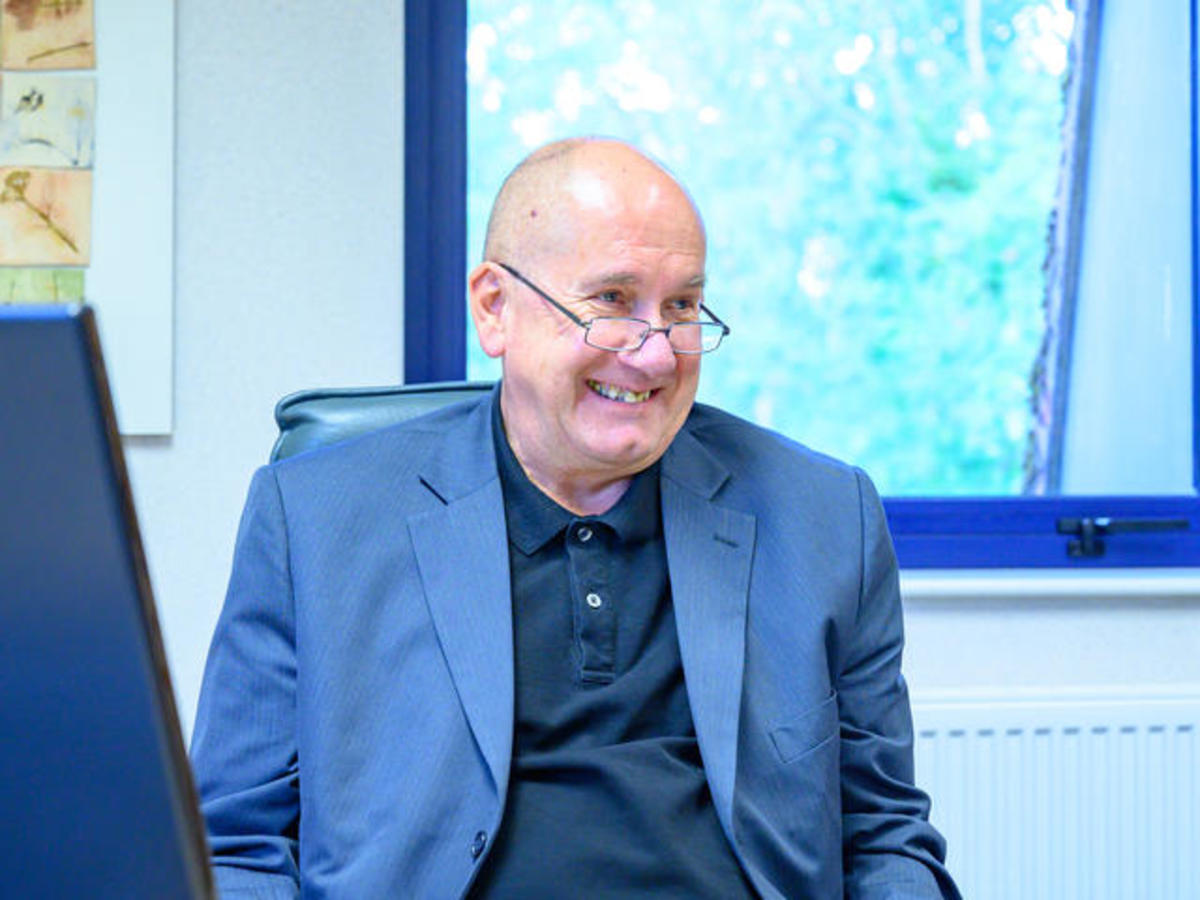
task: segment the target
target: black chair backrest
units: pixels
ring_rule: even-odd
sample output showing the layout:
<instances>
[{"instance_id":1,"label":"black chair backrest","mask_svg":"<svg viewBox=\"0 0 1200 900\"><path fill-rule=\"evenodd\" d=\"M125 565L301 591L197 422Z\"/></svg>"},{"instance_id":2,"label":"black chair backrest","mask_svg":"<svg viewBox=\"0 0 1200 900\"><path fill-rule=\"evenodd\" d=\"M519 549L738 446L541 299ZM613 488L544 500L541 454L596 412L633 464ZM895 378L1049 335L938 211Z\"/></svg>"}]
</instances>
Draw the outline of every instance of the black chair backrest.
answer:
<instances>
[{"instance_id":1,"label":"black chair backrest","mask_svg":"<svg viewBox=\"0 0 1200 900\"><path fill-rule=\"evenodd\" d=\"M480 396L492 390L493 383L460 381L381 387L306 390L288 395L277 403L274 415L280 432L269 458L274 461L410 419L457 401Z\"/></svg>"}]
</instances>

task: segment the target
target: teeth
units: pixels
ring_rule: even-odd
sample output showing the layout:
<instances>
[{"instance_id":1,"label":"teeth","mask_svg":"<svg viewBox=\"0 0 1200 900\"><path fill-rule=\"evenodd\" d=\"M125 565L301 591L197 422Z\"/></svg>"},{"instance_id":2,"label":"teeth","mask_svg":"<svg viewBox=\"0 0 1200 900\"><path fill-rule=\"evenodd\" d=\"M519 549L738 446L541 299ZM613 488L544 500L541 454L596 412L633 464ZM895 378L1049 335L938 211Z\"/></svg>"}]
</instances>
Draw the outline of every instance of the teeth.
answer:
<instances>
[{"instance_id":1,"label":"teeth","mask_svg":"<svg viewBox=\"0 0 1200 900\"><path fill-rule=\"evenodd\" d=\"M592 380L588 380L589 387L599 394L609 399L625 403L639 403L647 401L651 395L652 391L629 391L604 383Z\"/></svg>"}]
</instances>

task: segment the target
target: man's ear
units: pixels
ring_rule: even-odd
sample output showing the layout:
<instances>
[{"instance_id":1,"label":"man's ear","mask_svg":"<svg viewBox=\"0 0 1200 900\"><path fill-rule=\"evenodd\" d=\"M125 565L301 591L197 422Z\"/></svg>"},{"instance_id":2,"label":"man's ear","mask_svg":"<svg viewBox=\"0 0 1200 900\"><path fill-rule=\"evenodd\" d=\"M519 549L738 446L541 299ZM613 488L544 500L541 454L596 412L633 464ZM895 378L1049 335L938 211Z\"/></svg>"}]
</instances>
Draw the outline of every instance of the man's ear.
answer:
<instances>
[{"instance_id":1,"label":"man's ear","mask_svg":"<svg viewBox=\"0 0 1200 900\"><path fill-rule=\"evenodd\" d=\"M468 277L469 307L481 347L488 356L493 358L502 356L505 350L505 337L504 318L505 296L498 268L494 263L485 261L472 270Z\"/></svg>"}]
</instances>

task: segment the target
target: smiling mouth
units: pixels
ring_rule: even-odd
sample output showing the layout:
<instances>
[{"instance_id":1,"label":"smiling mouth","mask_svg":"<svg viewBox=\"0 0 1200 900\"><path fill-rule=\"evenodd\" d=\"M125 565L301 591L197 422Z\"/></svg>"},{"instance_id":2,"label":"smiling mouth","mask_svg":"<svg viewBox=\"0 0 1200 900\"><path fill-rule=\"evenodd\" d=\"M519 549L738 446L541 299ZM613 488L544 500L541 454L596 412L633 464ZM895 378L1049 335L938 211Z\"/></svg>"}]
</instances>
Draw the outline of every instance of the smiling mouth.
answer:
<instances>
[{"instance_id":1,"label":"smiling mouth","mask_svg":"<svg viewBox=\"0 0 1200 900\"><path fill-rule=\"evenodd\" d=\"M642 403L649 399L654 392L653 390L637 391L626 390L606 383L588 379L586 384L595 392L608 399L623 403L632 404Z\"/></svg>"}]
</instances>

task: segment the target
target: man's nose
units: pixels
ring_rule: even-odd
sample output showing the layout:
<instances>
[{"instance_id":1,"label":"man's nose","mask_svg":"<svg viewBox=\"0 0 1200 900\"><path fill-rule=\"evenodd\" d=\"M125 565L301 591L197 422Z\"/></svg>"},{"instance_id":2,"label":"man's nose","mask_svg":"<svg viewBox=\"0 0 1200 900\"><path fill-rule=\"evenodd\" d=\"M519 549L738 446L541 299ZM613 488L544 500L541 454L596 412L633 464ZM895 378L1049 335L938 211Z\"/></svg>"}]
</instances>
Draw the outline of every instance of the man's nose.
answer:
<instances>
[{"instance_id":1,"label":"man's nose","mask_svg":"<svg viewBox=\"0 0 1200 900\"><path fill-rule=\"evenodd\" d=\"M656 329L650 332L639 349L627 352L627 361L648 374L655 375L667 374L675 369L676 357L665 330Z\"/></svg>"}]
</instances>

